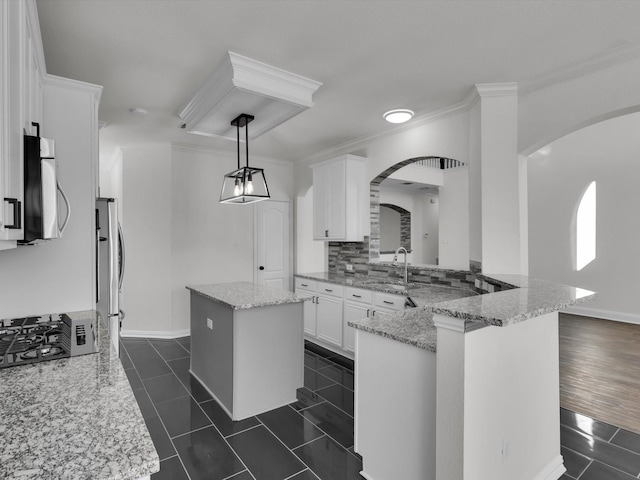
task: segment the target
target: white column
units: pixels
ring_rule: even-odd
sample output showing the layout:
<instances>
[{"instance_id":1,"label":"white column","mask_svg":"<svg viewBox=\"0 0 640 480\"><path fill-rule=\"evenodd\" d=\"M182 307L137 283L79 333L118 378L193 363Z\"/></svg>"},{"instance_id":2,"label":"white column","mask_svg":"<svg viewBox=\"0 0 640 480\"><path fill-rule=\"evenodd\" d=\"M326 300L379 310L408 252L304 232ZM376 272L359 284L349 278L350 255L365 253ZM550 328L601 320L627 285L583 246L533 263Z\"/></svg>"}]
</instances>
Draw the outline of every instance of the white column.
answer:
<instances>
[{"instance_id":1,"label":"white column","mask_svg":"<svg viewBox=\"0 0 640 480\"><path fill-rule=\"evenodd\" d=\"M436 480L470 480L477 479L508 480L557 480L565 471L560 453L559 401L558 318L556 311L505 327L487 326L434 313L433 321L437 329L436 465Z\"/></svg>"},{"instance_id":2,"label":"white column","mask_svg":"<svg viewBox=\"0 0 640 480\"><path fill-rule=\"evenodd\" d=\"M522 273L521 217L522 207L526 208L526 197L521 194L522 177L520 169L527 165L519 159L517 153L517 136L518 132L517 111L518 98L516 84L512 83L475 85L476 102L471 110L470 119L470 197L470 259L482 261L482 270L486 273Z\"/></svg>"}]
</instances>

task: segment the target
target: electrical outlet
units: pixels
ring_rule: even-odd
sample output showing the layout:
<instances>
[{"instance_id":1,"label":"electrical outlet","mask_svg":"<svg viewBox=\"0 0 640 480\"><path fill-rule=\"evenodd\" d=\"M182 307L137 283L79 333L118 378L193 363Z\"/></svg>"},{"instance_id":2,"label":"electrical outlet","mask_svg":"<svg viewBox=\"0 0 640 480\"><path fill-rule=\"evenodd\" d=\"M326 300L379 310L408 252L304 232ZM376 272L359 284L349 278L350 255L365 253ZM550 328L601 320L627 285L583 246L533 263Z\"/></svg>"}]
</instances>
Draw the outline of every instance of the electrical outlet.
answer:
<instances>
[{"instance_id":1,"label":"electrical outlet","mask_svg":"<svg viewBox=\"0 0 640 480\"><path fill-rule=\"evenodd\" d=\"M345 266L347 271L353 271L353 265L351 264L346 264Z\"/></svg>"},{"instance_id":2,"label":"electrical outlet","mask_svg":"<svg viewBox=\"0 0 640 480\"><path fill-rule=\"evenodd\" d=\"M207 318L207 327L212 330L213 328L213 320L209 318Z\"/></svg>"}]
</instances>

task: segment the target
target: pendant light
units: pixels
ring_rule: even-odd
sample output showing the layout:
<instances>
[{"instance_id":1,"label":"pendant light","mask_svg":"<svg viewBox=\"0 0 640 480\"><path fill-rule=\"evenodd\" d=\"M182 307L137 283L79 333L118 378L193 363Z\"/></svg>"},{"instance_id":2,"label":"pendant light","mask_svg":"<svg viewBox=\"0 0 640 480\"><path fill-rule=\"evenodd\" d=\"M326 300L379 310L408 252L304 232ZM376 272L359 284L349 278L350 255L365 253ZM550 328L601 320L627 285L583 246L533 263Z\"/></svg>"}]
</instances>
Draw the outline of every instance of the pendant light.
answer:
<instances>
[{"instance_id":1,"label":"pendant light","mask_svg":"<svg viewBox=\"0 0 640 480\"><path fill-rule=\"evenodd\" d=\"M247 125L254 120L254 116L243 113L230 122L232 126L236 126L237 132L237 150L238 168L224 176L224 179L219 203L242 204L247 204L269 199L270 197L263 169L251 167L249 167L248 144L248 129ZM241 168L240 165L240 128L245 127L246 166Z\"/></svg>"}]
</instances>

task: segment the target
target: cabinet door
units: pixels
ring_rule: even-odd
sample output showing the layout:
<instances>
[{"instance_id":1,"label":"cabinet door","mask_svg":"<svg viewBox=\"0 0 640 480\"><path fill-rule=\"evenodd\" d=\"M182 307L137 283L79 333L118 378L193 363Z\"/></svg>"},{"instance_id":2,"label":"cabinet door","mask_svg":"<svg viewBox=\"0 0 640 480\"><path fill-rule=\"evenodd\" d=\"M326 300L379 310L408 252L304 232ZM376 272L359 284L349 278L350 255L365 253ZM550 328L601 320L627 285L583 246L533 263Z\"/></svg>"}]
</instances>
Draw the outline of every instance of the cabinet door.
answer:
<instances>
[{"instance_id":1,"label":"cabinet door","mask_svg":"<svg viewBox=\"0 0 640 480\"><path fill-rule=\"evenodd\" d=\"M341 240L346 238L346 192L345 163L341 161L333 163L327 165L328 173L328 177L327 220L328 239Z\"/></svg>"},{"instance_id":2,"label":"cabinet door","mask_svg":"<svg viewBox=\"0 0 640 480\"><path fill-rule=\"evenodd\" d=\"M328 237L328 215L327 203L329 200L329 170L327 165L317 167L313 169L313 234L314 240L326 240Z\"/></svg>"},{"instance_id":3,"label":"cabinet door","mask_svg":"<svg viewBox=\"0 0 640 480\"><path fill-rule=\"evenodd\" d=\"M307 294L313 296L313 300L310 300L303 302L304 330L305 333L316 338L317 332L316 307L315 300L315 292L311 290L306 290L301 288L297 288L296 291L300 293Z\"/></svg>"},{"instance_id":4,"label":"cabinet door","mask_svg":"<svg viewBox=\"0 0 640 480\"><path fill-rule=\"evenodd\" d=\"M0 50L0 240L13 241L23 238L23 218L22 214L23 196L23 136L22 131L24 82L23 81L23 61L25 22L24 2L18 2L3 0L0 4L0 32L2 32ZM7 246L15 246L15 241L1 245L0 249Z\"/></svg>"},{"instance_id":5,"label":"cabinet door","mask_svg":"<svg viewBox=\"0 0 640 480\"><path fill-rule=\"evenodd\" d=\"M336 346L342 347L343 325L342 315L343 303L342 298L318 295L317 300L316 310L317 320L317 337Z\"/></svg>"},{"instance_id":6,"label":"cabinet door","mask_svg":"<svg viewBox=\"0 0 640 480\"><path fill-rule=\"evenodd\" d=\"M355 329L349 326L347 322L358 320L369 317L371 310L371 306L370 304L345 300L344 306L343 327L343 348L348 351L354 352L355 348Z\"/></svg>"}]
</instances>

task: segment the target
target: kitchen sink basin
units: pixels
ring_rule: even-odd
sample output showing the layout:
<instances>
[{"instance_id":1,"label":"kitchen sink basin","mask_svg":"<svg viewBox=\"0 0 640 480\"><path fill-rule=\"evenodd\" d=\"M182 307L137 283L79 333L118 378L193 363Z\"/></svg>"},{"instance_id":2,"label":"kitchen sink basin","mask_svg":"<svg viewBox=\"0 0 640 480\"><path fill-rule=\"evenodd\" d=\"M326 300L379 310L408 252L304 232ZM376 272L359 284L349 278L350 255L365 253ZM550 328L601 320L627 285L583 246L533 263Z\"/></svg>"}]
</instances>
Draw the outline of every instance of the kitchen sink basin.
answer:
<instances>
[{"instance_id":1,"label":"kitchen sink basin","mask_svg":"<svg viewBox=\"0 0 640 480\"><path fill-rule=\"evenodd\" d=\"M389 283L377 282L372 283L368 283L367 286L370 287L383 289L388 290L394 290L400 292L406 292L415 288L419 288L419 285L405 284Z\"/></svg>"}]
</instances>

